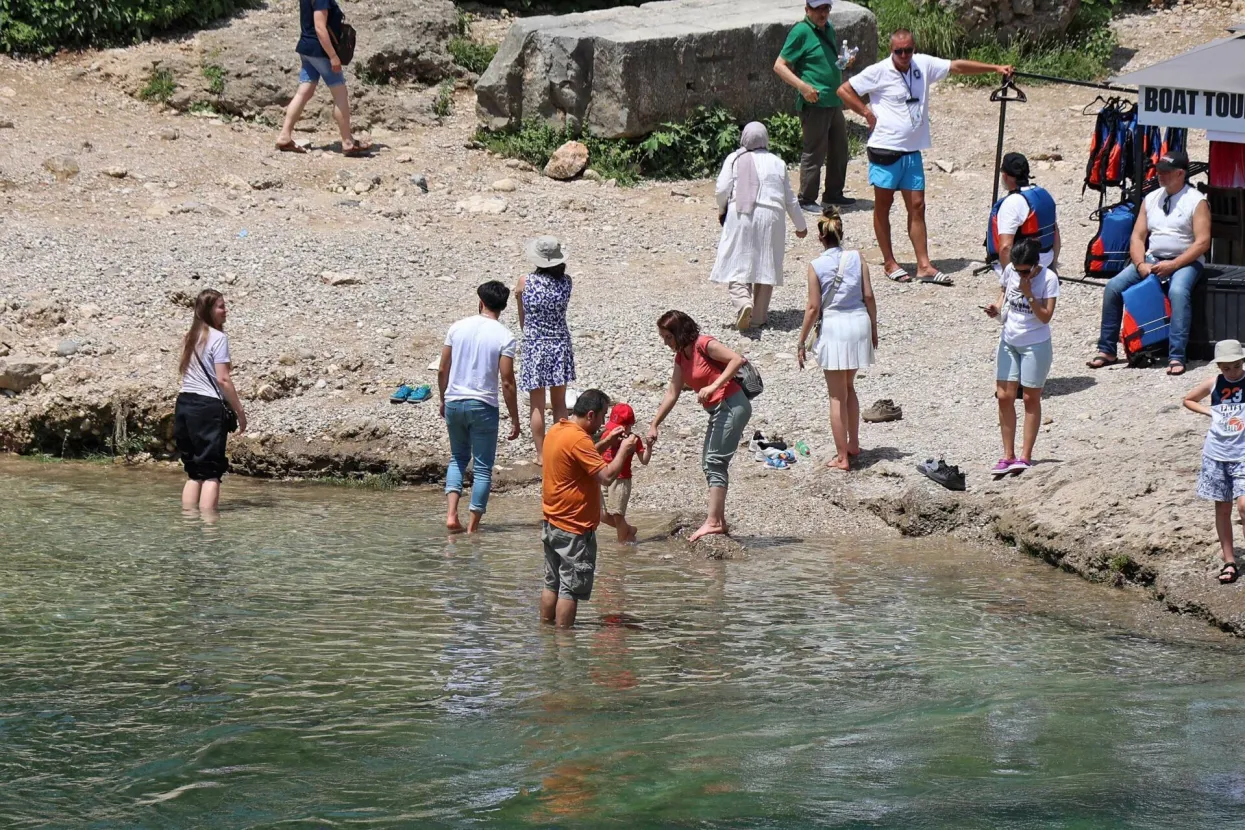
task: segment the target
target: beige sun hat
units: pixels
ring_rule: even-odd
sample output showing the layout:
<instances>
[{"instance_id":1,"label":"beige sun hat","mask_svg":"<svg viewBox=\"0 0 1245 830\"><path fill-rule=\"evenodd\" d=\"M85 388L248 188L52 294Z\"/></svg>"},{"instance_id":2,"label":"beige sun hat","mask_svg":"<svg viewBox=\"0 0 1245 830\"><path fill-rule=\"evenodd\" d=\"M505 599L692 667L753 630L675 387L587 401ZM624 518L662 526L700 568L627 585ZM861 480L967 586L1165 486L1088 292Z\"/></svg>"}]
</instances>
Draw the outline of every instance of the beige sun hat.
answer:
<instances>
[{"instance_id":1,"label":"beige sun hat","mask_svg":"<svg viewBox=\"0 0 1245 830\"><path fill-rule=\"evenodd\" d=\"M1219 363L1233 363L1239 361L1245 360L1245 350L1237 339L1226 339L1218 341L1215 345L1214 356L1214 362Z\"/></svg>"},{"instance_id":2,"label":"beige sun hat","mask_svg":"<svg viewBox=\"0 0 1245 830\"><path fill-rule=\"evenodd\" d=\"M539 267L549 268L566 263L566 258L562 250L560 241L556 236L546 235L531 240L526 247L526 253L530 262Z\"/></svg>"}]
</instances>

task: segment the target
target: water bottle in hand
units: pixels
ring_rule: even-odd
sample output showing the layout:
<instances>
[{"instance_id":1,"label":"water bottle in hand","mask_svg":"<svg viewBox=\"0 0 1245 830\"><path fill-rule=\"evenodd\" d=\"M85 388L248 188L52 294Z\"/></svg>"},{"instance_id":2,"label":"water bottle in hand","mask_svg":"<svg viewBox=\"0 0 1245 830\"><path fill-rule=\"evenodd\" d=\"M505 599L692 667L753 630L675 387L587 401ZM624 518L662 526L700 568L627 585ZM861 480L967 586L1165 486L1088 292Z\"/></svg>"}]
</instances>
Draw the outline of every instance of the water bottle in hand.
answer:
<instances>
[{"instance_id":1,"label":"water bottle in hand","mask_svg":"<svg viewBox=\"0 0 1245 830\"><path fill-rule=\"evenodd\" d=\"M858 48L850 47L845 40L841 44L839 56L836 63L839 69L846 69L854 60L859 51Z\"/></svg>"}]
</instances>

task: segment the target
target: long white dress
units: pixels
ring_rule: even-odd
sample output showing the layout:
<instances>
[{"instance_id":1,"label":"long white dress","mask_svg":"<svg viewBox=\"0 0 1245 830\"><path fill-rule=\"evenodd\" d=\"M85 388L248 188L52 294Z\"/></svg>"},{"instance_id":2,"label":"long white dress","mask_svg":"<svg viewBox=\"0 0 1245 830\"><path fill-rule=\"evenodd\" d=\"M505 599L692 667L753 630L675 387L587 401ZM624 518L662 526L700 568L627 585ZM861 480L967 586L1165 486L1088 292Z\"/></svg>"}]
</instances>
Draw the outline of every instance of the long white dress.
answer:
<instances>
[{"instance_id":1,"label":"long white dress","mask_svg":"<svg viewBox=\"0 0 1245 830\"><path fill-rule=\"evenodd\" d=\"M722 230L715 263L710 278L713 282L755 284L781 286L783 281L783 262L786 244L784 211L789 216L798 231L808 227L787 175L786 165L780 157L763 150L751 152L761 186L752 215L740 215L736 209L734 194L736 181L735 162L744 151L738 150L727 157L717 180L716 193L719 212L728 211Z\"/></svg>"}]
</instances>

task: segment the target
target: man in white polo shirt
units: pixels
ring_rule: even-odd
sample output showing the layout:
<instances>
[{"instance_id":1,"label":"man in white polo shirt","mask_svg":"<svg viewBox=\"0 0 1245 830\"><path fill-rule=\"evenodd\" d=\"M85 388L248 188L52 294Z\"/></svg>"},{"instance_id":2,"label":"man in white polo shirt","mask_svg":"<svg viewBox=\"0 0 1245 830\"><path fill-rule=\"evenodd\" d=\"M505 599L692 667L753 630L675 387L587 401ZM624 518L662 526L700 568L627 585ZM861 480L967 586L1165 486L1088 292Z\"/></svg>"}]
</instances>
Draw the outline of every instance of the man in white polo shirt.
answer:
<instances>
[{"instance_id":1,"label":"man in white polo shirt","mask_svg":"<svg viewBox=\"0 0 1245 830\"><path fill-rule=\"evenodd\" d=\"M1013 67L966 60L949 60L916 53L914 37L910 31L901 28L890 36L890 56L864 70L839 87L839 96L844 104L865 119L871 132L867 145L870 183L874 188L874 229L884 262L884 273L896 282L909 282L913 279L896 261L893 251L889 214L896 190L901 192L907 210L909 234L917 259L916 280L950 286L951 279L933 266L928 254L924 194L925 184L922 151L932 146L929 124L929 88L950 74L973 75L996 72L1010 77ZM861 99L869 95L869 105Z\"/></svg>"}]
</instances>

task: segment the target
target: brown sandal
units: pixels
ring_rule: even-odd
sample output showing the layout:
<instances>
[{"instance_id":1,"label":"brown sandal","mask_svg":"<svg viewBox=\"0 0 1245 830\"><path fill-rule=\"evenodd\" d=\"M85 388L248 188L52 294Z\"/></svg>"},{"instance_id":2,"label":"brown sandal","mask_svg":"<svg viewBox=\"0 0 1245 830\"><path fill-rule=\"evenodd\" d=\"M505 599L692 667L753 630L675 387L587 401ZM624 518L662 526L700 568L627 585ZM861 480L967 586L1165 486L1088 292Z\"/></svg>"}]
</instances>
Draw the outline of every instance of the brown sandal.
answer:
<instances>
[{"instance_id":1,"label":"brown sandal","mask_svg":"<svg viewBox=\"0 0 1245 830\"><path fill-rule=\"evenodd\" d=\"M362 144L356 142L350 149L343 148L342 152L344 156L353 158L366 156L371 152L373 145L370 143Z\"/></svg>"},{"instance_id":2,"label":"brown sandal","mask_svg":"<svg viewBox=\"0 0 1245 830\"><path fill-rule=\"evenodd\" d=\"M306 154L308 150L291 141L287 143L277 142L275 146L278 151L299 154Z\"/></svg>"}]
</instances>

